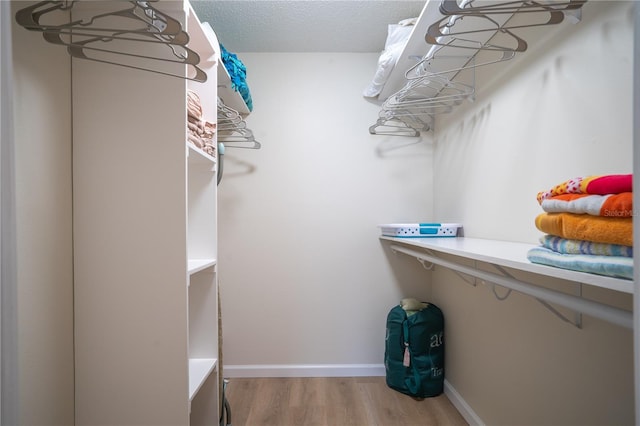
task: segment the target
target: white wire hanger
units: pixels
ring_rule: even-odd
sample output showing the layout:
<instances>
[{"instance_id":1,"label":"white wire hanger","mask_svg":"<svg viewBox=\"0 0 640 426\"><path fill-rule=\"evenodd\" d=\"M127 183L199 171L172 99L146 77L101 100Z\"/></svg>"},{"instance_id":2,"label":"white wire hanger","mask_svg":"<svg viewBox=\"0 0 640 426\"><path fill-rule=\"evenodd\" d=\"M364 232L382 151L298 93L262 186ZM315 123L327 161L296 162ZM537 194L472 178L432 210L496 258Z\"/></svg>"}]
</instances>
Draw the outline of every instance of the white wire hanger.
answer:
<instances>
[{"instance_id":1,"label":"white wire hanger","mask_svg":"<svg viewBox=\"0 0 640 426\"><path fill-rule=\"evenodd\" d=\"M218 98L217 107L217 121L218 141L223 143L226 148L261 149L261 144L256 140L252 131L248 129L245 121L239 112L225 105L222 99Z\"/></svg>"}]
</instances>

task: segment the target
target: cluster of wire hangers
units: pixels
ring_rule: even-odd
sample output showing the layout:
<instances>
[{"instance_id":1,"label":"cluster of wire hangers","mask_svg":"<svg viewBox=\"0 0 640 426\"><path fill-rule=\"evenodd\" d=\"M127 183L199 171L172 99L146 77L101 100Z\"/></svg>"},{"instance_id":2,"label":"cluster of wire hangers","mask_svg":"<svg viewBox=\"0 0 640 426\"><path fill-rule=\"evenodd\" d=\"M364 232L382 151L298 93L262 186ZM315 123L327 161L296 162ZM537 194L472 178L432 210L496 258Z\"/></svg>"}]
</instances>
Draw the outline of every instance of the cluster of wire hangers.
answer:
<instances>
[{"instance_id":1,"label":"cluster of wire hangers","mask_svg":"<svg viewBox=\"0 0 640 426\"><path fill-rule=\"evenodd\" d=\"M468 98L472 100L475 94L475 68L510 60L519 52L527 50L527 42L515 33L518 29L557 24L563 21L566 16L579 14L582 6L588 0L494 1L462 0L442 0L438 10L443 17L430 25L425 36L425 41L431 46L427 54L405 72L406 83L401 89L384 101L376 123L369 128L369 133L379 135L420 136L421 131L431 130L436 115L450 112ZM527 14L526 23L518 24L518 14Z\"/></svg>"},{"instance_id":2,"label":"cluster of wire hangers","mask_svg":"<svg viewBox=\"0 0 640 426\"><path fill-rule=\"evenodd\" d=\"M21 9L15 15L16 22L28 30L42 32L44 39L51 43L64 46L72 57L122 66L200 82L206 81L208 75L198 66L201 57L187 46L190 38L179 21L153 7L150 1L120 1L100 2L100 8L107 7L112 9L92 16L82 16L77 20L75 15L82 13L76 9L75 14L71 11L77 3L84 3L89 9L94 2L81 2L74 1L42 1ZM184 66L188 67L185 75Z\"/></svg>"},{"instance_id":3,"label":"cluster of wire hangers","mask_svg":"<svg viewBox=\"0 0 640 426\"><path fill-rule=\"evenodd\" d=\"M246 122L240 113L232 108L225 105L222 99L218 98L217 111L217 122L218 142L223 143L225 147L234 148L261 149L261 144L256 140L252 131L247 126Z\"/></svg>"}]
</instances>

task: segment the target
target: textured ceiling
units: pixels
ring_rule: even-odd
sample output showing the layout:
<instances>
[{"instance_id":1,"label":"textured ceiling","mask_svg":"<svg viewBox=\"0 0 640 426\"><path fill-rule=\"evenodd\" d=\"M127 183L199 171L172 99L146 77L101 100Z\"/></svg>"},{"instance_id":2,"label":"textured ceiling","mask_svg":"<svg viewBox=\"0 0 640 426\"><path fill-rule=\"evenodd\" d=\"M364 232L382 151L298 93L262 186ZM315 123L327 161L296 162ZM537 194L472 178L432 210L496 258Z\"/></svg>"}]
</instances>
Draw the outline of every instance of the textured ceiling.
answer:
<instances>
[{"instance_id":1,"label":"textured ceiling","mask_svg":"<svg viewBox=\"0 0 640 426\"><path fill-rule=\"evenodd\" d=\"M369 0L343 1L339 0L297 0L281 1L259 0L192 0L191 3L200 20L209 22L222 44L231 52L379 52L383 50L387 34L387 25L397 23L401 20L419 16L426 1L383 0L385 1Z\"/></svg>"}]
</instances>

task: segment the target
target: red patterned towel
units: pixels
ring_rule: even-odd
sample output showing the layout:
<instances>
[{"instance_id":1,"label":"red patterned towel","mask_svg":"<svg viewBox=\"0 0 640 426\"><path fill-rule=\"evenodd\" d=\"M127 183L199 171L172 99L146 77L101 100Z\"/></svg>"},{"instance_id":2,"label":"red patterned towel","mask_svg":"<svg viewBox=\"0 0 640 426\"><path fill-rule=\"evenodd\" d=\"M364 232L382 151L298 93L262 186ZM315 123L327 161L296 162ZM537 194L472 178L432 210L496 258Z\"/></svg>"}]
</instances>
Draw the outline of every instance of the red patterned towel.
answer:
<instances>
[{"instance_id":1,"label":"red patterned towel","mask_svg":"<svg viewBox=\"0 0 640 426\"><path fill-rule=\"evenodd\" d=\"M596 195L617 194L625 192L632 192L632 186L633 174L620 174L618 175L609 175L582 177L577 177L566 181L554 187L547 191L542 191L537 194L537 199L539 203L548 198L564 194L592 194Z\"/></svg>"}]
</instances>

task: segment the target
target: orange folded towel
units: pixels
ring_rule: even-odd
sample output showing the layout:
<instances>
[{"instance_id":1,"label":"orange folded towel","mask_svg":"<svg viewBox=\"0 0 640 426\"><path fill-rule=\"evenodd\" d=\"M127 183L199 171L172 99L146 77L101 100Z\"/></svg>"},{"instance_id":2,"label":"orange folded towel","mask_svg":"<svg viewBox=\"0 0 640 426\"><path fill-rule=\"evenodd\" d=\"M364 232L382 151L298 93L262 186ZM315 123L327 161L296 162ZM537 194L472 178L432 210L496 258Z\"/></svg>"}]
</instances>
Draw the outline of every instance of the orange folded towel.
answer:
<instances>
[{"instance_id":1,"label":"orange folded towel","mask_svg":"<svg viewBox=\"0 0 640 426\"><path fill-rule=\"evenodd\" d=\"M631 217L607 217L568 213L542 213L536 217L535 222L536 228L545 233L564 238L603 243L618 244L628 246L633 246L633 223Z\"/></svg>"}]
</instances>

